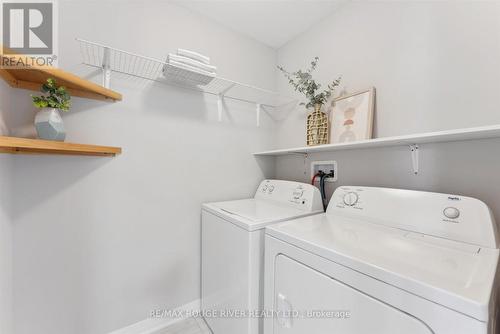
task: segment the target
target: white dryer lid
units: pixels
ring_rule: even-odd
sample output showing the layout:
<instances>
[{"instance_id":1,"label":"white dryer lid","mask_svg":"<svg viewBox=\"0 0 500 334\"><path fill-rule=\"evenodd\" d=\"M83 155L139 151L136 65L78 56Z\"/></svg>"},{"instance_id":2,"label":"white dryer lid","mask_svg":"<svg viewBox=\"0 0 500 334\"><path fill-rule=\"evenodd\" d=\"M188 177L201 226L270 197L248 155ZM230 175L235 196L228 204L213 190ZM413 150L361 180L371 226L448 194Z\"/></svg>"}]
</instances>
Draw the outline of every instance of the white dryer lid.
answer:
<instances>
[{"instance_id":1,"label":"white dryer lid","mask_svg":"<svg viewBox=\"0 0 500 334\"><path fill-rule=\"evenodd\" d=\"M246 199L231 201L203 204L203 209L208 211L233 223L247 230L252 231L264 228L270 224L292 219L302 217L316 213L322 213L319 210L310 212L291 206L286 205L280 202L251 198L253 199Z\"/></svg>"},{"instance_id":2,"label":"white dryer lid","mask_svg":"<svg viewBox=\"0 0 500 334\"><path fill-rule=\"evenodd\" d=\"M489 306L499 255L499 250L450 240L368 222L338 215L321 214L275 225L266 229L267 234L362 273L424 298L482 321L488 321Z\"/></svg>"}]
</instances>

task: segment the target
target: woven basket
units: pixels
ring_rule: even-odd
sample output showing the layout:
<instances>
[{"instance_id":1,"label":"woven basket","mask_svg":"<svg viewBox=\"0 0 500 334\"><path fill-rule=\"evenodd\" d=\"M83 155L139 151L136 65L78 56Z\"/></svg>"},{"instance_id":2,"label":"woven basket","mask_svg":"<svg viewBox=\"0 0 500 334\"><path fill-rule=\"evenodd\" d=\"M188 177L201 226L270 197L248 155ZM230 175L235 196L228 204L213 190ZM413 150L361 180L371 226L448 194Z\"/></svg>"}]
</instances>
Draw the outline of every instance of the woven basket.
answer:
<instances>
[{"instance_id":1,"label":"woven basket","mask_svg":"<svg viewBox=\"0 0 500 334\"><path fill-rule=\"evenodd\" d=\"M320 110L322 106L318 104L314 106L314 111L307 115L307 121L307 135L306 133L307 146L313 146L317 145L328 144L329 130L329 126L328 115Z\"/></svg>"}]
</instances>

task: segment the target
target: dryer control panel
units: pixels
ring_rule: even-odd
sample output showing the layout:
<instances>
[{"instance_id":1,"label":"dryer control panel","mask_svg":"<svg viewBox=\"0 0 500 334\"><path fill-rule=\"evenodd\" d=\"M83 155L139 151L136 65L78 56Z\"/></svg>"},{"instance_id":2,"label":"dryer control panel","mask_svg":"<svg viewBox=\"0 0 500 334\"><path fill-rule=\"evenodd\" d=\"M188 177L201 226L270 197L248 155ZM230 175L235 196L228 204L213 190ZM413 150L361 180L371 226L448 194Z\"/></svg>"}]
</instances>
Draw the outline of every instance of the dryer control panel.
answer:
<instances>
[{"instance_id":1,"label":"dryer control panel","mask_svg":"<svg viewBox=\"0 0 500 334\"><path fill-rule=\"evenodd\" d=\"M321 196L317 188L309 184L291 181L273 180L268 179L261 182L256 192L255 197L257 199L271 200L281 202L287 205L309 211L322 211Z\"/></svg>"},{"instance_id":2,"label":"dryer control panel","mask_svg":"<svg viewBox=\"0 0 500 334\"><path fill-rule=\"evenodd\" d=\"M491 248L498 248L498 239L496 226L492 215L486 204L477 199L463 196L397 189L349 186L340 186L333 194L327 210L328 215L343 215L375 223L419 233Z\"/></svg>"}]
</instances>

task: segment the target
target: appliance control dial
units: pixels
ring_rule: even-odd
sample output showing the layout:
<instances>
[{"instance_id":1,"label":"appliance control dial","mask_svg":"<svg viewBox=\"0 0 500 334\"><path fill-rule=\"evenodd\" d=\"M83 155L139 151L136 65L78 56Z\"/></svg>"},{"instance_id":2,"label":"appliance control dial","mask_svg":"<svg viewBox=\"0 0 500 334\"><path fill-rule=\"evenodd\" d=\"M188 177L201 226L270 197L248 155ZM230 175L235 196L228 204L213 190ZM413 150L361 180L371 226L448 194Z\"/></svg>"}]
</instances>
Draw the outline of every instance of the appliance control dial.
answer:
<instances>
[{"instance_id":1,"label":"appliance control dial","mask_svg":"<svg viewBox=\"0 0 500 334\"><path fill-rule=\"evenodd\" d=\"M443 210L443 214L446 215L444 216L450 219L455 219L459 217L460 215L460 210L454 207L448 207Z\"/></svg>"},{"instance_id":2,"label":"appliance control dial","mask_svg":"<svg viewBox=\"0 0 500 334\"><path fill-rule=\"evenodd\" d=\"M343 198L344 204L350 206L354 206L358 201L359 197L357 193L353 192L349 192L345 194Z\"/></svg>"},{"instance_id":3,"label":"appliance control dial","mask_svg":"<svg viewBox=\"0 0 500 334\"><path fill-rule=\"evenodd\" d=\"M294 190L293 194L293 198L295 199L299 199L303 196L304 190L302 188L298 188Z\"/></svg>"}]
</instances>

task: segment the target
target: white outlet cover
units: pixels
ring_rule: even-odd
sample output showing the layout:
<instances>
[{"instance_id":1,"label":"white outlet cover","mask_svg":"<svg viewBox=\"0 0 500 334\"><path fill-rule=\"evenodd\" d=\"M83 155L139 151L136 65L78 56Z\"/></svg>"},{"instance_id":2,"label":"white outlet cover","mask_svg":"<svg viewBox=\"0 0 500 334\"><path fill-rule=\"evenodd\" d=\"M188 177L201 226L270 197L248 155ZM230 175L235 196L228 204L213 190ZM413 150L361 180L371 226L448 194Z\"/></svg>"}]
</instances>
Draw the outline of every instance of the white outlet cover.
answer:
<instances>
[{"instance_id":1,"label":"white outlet cover","mask_svg":"<svg viewBox=\"0 0 500 334\"><path fill-rule=\"evenodd\" d=\"M311 180L314 175L316 170L318 169L317 166L324 166L328 165L333 166L334 173L334 177L332 178L328 178L324 181L329 182L334 182L338 180L338 166L336 161L312 161L311 164ZM332 168L330 167L324 172L329 172ZM319 178L317 178L315 183L319 184Z\"/></svg>"}]
</instances>

